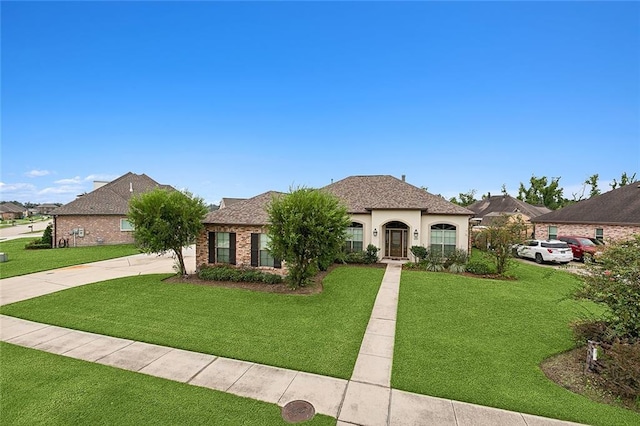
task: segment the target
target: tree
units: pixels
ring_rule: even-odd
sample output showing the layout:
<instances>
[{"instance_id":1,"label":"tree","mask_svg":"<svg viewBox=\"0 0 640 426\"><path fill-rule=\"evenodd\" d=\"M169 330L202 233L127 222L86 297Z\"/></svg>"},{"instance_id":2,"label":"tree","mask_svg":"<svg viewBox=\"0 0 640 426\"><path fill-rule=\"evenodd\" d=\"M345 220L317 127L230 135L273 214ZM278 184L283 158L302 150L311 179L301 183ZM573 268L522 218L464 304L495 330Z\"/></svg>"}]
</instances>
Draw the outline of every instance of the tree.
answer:
<instances>
[{"instance_id":1,"label":"tree","mask_svg":"<svg viewBox=\"0 0 640 426\"><path fill-rule=\"evenodd\" d=\"M640 340L640 235L637 234L626 240L608 244L602 254L597 258L597 262L587 263L586 267L588 272L584 277L581 287L577 291L576 296L607 305L608 309L605 317L610 333L617 338Z\"/></svg>"},{"instance_id":2,"label":"tree","mask_svg":"<svg viewBox=\"0 0 640 426\"><path fill-rule=\"evenodd\" d=\"M563 196L563 189L559 185L560 177L552 178L549 184L547 177L538 178L533 175L530 179L530 185L527 189L521 181L518 194L518 199L533 205L543 205L552 210L555 210L565 205L566 201Z\"/></svg>"},{"instance_id":3,"label":"tree","mask_svg":"<svg viewBox=\"0 0 640 426\"><path fill-rule=\"evenodd\" d=\"M591 176L584 182L585 185L589 185L591 188L589 195L589 199L595 196L600 195L601 191L598 188L598 183L599 175L595 174Z\"/></svg>"},{"instance_id":4,"label":"tree","mask_svg":"<svg viewBox=\"0 0 640 426\"><path fill-rule=\"evenodd\" d=\"M345 207L337 197L319 190L306 188L298 188L283 196L273 198L267 208L269 220L268 233L270 238L269 249L272 255L285 261L288 269L287 281L292 288L304 287L310 278L317 273L318 263L321 259L336 258L342 250L346 239L346 228L351 224L351 220Z\"/></svg>"},{"instance_id":5,"label":"tree","mask_svg":"<svg viewBox=\"0 0 640 426\"><path fill-rule=\"evenodd\" d=\"M476 202L475 195L477 191L475 189L471 189L466 193L459 193L459 200L454 197L452 197L449 201L452 203L465 207L470 205Z\"/></svg>"},{"instance_id":6,"label":"tree","mask_svg":"<svg viewBox=\"0 0 640 426\"><path fill-rule=\"evenodd\" d=\"M202 220L208 211L202 199L186 191L182 192L173 190L156 189L131 198L129 205L129 212L127 218L134 228L133 235L137 244L143 252L164 254L168 251L173 251L177 259L177 269L180 274L185 275L186 271L181 248L194 244L198 235L203 228Z\"/></svg>"},{"instance_id":7,"label":"tree","mask_svg":"<svg viewBox=\"0 0 640 426\"><path fill-rule=\"evenodd\" d=\"M623 172L620 179L620 183L614 178L612 183L610 185L612 189L616 189L617 187L621 187L627 185L636 181L636 173L635 173L630 177L628 176L626 172Z\"/></svg>"},{"instance_id":8,"label":"tree","mask_svg":"<svg viewBox=\"0 0 640 426\"><path fill-rule=\"evenodd\" d=\"M488 254L489 252L494 259L497 273L503 275L509 267L509 261L513 256L512 251L514 245L523 242L527 235L527 227L525 223L519 215L510 215L504 214L492 221L492 224L482 231L480 233L477 238L482 241L486 241Z\"/></svg>"}]
</instances>

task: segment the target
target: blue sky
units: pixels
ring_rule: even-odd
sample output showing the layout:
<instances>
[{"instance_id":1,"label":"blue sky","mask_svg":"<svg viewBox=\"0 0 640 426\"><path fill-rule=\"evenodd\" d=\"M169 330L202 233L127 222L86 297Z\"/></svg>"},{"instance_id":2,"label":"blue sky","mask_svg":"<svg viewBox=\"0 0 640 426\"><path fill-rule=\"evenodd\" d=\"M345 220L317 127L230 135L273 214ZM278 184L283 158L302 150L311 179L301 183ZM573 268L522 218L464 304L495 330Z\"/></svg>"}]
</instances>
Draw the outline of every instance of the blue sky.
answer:
<instances>
[{"instance_id":1,"label":"blue sky","mask_svg":"<svg viewBox=\"0 0 640 426\"><path fill-rule=\"evenodd\" d=\"M159 182L188 190L214 204L224 197L250 197L268 190L286 191L292 186L320 187L351 175L374 174L406 175L408 182L449 198L468 191L499 193L503 183L512 195L533 176L559 177L566 197L579 190L587 177L598 172L601 189L624 172L640 175L640 2L5 2L1 2L2 35L2 122L0 198L7 200L66 203L92 188L92 180L110 180L127 172L144 173Z\"/></svg>"}]
</instances>

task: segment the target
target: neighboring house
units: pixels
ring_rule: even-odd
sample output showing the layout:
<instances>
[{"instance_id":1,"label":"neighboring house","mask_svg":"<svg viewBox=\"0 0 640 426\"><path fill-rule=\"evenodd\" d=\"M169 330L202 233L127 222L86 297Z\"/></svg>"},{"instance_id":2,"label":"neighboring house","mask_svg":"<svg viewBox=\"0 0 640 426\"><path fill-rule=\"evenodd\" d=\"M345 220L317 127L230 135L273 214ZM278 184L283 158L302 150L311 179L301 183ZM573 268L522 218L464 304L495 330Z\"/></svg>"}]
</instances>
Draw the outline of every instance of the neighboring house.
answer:
<instances>
[{"instance_id":1,"label":"neighboring house","mask_svg":"<svg viewBox=\"0 0 640 426\"><path fill-rule=\"evenodd\" d=\"M157 188L174 189L170 186L160 184L144 174L138 175L130 172L113 181L105 184L96 185L96 189L80 196L73 201L52 211L54 227L53 232L55 246L86 246L104 244L122 244L134 242L132 234L133 229L126 217L129 210L129 201L132 197Z\"/></svg>"},{"instance_id":2,"label":"neighboring house","mask_svg":"<svg viewBox=\"0 0 640 426\"><path fill-rule=\"evenodd\" d=\"M474 217L471 220L471 225L481 227L490 226L499 218L505 215L515 218L521 218L527 225L527 236L531 235L533 231L533 226L531 223L531 219L553 211L544 206L534 206L511 196L507 194L497 196L489 196L470 205L467 208L475 213Z\"/></svg>"},{"instance_id":3,"label":"neighboring house","mask_svg":"<svg viewBox=\"0 0 640 426\"><path fill-rule=\"evenodd\" d=\"M603 241L624 239L635 234L640 234L640 182L635 182L562 208L544 215L539 216L531 220L535 227L535 237L541 239L550 239L555 238L559 235L571 235L595 238Z\"/></svg>"},{"instance_id":4,"label":"neighboring house","mask_svg":"<svg viewBox=\"0 0 640 426\"><path fill-rule=\"evenodd\" d=\"M473 212L429 193L404 181L388 175L351 176L321 189L339 197L348 208L352 223L347 230L347 248L354 251L364 250L369 243L380 248L379 256L383 258L409 258L411 246L420 245L446 253L456 249L469 250L469 220ZM196 245L196 257L197 265L220 263L228 263L240 266L252 266L281 270L281 264L268 256L266 226L269 219L265 209L272 198L283 194L271 191L209 213L203 222L206 226Z\"/></svg>"},{"instance_id":5,"label":"neighboring house","mask_svg":"<svg viewBox=\"0 0 640 426\"><path fill-rule=\"evenodd\" d=\"M9 202L5 202L0 205L0 214L3 220L13 220L20 219L24 218L28 211L25 207L17 205L13 203Z\"/></svg>"},{"instance_id":6,"label":"neighboring house","mask_svg":"<svg viewBox=\"0 0 640 426\"><path fill-rule=\"evenodd\" d=\"M37 213L41 215L48 215L52 213L55 209L59 207L57 204L41 204L37 206Z\"/></svg>"}]
</instances>

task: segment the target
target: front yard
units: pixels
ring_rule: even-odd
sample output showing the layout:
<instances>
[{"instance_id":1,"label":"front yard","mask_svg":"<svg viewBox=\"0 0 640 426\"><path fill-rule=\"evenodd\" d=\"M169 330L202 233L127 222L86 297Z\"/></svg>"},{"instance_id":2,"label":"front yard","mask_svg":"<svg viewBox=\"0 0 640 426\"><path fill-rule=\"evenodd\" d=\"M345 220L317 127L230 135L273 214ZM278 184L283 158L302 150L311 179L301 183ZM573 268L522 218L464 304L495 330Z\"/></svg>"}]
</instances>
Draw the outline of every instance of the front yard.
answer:
<instances>
[{"instance_id":1,"label":"front yard","mask_svg":"<svg viewBox=\"0 0 640 426\"><path fill-rule=\"evenodd\" d=\"M34 321L237 359L346 379L350 377L385 269L360 267L340 267L328 274L324 281L324 292L312 295L289 295L255 292L247 290L164 282L167 275L152 275L123 278L79 287L2 307L0 313Z\"/></svg>"},{"instance_id":2,"label":"front yard","mask_svg":"<svg viewBox=\"0 0 640 426\"><path fill-rule=\"evenodd\" d=\"M142 425L146 424L163 425L285 425L278 406L271 404L155 377L74 359L0 342L0 352L2 356L2 368L0 372L0 391L2 424L10 425ZM335 419L317 414L307 425L335 425Z\"/></svg>"},{"instance_id":3,"label":"front yard","mask_svg":"<svg viewBox=\"0 0 640 426\"><path fill-rule=\"evenodd\" d=\"M640 415L629 410L597 403L558 386L545 376L539 366L544 359L574 347L569 323L589 311L600 312L594 304L578 302L568 297L578 279L567 272L523 264L514 269L517 281L472 278L442 273L402 272L392 379L392 387L413 392L594 425L640 425Z\"/></svg>"},{"instance_id":4,"label":"front yard","mask_svg":"<svg viewBox=\"0 0 640 426\"><path fill-rule=\"evenodd\" d=\"M140 252L132 245L109 245L85 247L31 250L25 250L24 245L36 238L20 238L12 240L0 242L0 252L7 254L8 261L0 264L0 278L5 278L70 266L137 254Z\"/></svg>"}]
</instances>

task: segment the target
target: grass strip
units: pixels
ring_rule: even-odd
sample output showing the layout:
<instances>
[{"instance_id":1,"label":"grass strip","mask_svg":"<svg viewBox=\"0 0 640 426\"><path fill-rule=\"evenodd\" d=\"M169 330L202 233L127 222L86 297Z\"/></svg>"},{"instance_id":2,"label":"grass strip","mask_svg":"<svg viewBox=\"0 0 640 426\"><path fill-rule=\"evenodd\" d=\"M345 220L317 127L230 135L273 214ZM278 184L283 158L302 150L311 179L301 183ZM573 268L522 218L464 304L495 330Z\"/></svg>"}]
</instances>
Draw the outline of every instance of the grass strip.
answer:
<instances>
[{"instance_id":1,"label":"grass strip","mask_svg":"<svg viewBox=\"0 0 640 426\"><path fill-rule=\"evenodd\" d=\"M0 342L0 352L2 356L2 368L0 372L0 398L2 402L1 416L3 424L20 425L139 425L143 424L166 425L280 425L287 424L282 418L278 406L229 394L102 365L87 362ZM320 414L304 424L313 425L335 425L335 419Z\"/></svg>"}]
</instances>

